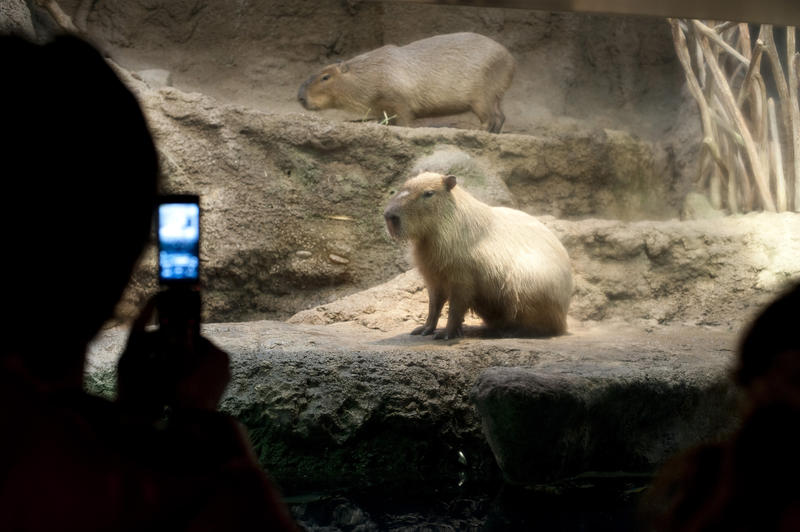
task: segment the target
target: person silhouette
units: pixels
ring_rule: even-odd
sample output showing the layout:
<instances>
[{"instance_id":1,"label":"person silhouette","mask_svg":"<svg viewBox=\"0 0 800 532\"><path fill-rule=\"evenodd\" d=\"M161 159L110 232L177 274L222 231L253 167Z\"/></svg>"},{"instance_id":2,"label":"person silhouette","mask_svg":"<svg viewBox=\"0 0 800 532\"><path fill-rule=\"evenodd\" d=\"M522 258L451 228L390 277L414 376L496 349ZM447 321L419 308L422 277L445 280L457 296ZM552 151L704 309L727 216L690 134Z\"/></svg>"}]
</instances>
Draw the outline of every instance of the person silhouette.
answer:
<instances>
[{"instance_id":1,"label":"person silhouette","mask_svg":"<svg viewBox=\"0 0 800 532\"><path fill-rule=\"evenodd\" d=\"M642 514L646 529L657 531L800 531L800 492L795 481L800 475L800 437L796 429L800 424L800 334L796 331L800 314L800 284L795 284L765 308L747 328L741 339L732 376L742 395L740 427L724 440L696 446L672 459L661 470L643 501Z\"/></svg>"},{"instance_id":2,"label":"person silhouette","mask_svg":"<svg viewBox=\"0 0 800 532\"><path fill-rule=\"evenodd\" d=\"M128 345L118 367L118 400L108 401L83 392L87 345L112 314L148 239L158 187L159 166L156 148L139 104L94 47L75 37L61 36L42 46L14 36L0 36L0 54L3 58L4 79L0 86L4 204L0 216L5 253L0 266L5 308L0 349L0 527L5 530L137 530L169 528L179 530L298 530L273 483L259 465L241 424L216 409L230 376L228 355L201 336L181 344L176 371L155 375L147 361L154 350L165 350L157 331L144 330L157 303L150 300L134 323ZM148 392L157 378L170 405L165 418L162 400Z\"/></svg>"}]
</instances>

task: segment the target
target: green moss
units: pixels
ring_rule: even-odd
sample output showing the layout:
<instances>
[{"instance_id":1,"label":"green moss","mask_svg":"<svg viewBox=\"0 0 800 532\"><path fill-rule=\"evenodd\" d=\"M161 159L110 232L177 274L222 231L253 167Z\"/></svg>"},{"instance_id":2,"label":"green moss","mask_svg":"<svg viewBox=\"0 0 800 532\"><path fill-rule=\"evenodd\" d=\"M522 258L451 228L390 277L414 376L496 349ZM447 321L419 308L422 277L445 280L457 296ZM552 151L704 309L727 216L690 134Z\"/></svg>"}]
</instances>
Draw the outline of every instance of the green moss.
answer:
<instances>
[{"instance_id":1,"label":"green moss","mask_svg":"<svg viewBox=\"0 0 800 532\"><path fill-rule=\"evenodd\" d=\"M91 371L87 371L84 376L84 389L87 393L112 400L116 397L116 368L113 366L108 368L96 369Z\"/></svg>"}]
</instances>

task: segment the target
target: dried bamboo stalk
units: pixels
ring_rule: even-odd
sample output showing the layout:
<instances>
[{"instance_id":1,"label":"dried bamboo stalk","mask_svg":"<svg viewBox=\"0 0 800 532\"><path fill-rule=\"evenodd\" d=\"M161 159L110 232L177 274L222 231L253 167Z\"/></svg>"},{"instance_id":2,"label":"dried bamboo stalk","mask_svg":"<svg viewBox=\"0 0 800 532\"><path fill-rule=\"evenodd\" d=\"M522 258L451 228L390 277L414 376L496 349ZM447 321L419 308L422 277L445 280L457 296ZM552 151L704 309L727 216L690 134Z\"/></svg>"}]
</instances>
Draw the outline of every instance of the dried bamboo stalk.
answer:
<instances>
[{"instance_id":1,"label":"dried bamboo stalk","mask_svg":"<svg viewBox=\"0 0 800 532\"><path fill-rule=\"evenodd\" d=\"M738 200L736 196L736 190L735 183L737 179L735 172L735 168L729 168L727 162L730 158L730 144L727 136L719 136L719 152L716 161L720 170L721 175L724 187L727 192L726 202L724 206L732 213L738 212Z\"/></svg>"},{"instance_id":2,"label":"dried bamboo stalk","mask_svg":"<svg viewBox=\"0 0 800 532\"><path fill-rule=\"evenodd\" d=\"M733 47L722 39L722 37L707 26L698 20L691 20L692 24L697 31L707 37L745 65L749 67L750 61Z\"/></svg>"},{"instance_id":3,"label":"dried bamboo stalk","mask_svg":"<svg viewBox=\"0 0 800 532\"><path fill-rule=\"evenodd\" d=\"M776 201L778 210L783 211L787 210L788 206L786 191L786 186L783 168L783 160L781 150L781 144L778 132L777 121L774 99L769 97L768 102L768 108L769 122L771 138L769 142L773 173L775 179Z\"/></svg>"},{"instance_id":4,"label":"dried bamboo stalk","mask_svg":"<svg viewBox=\"0 0 800 532\"><path fill-rule=\"evenodd\" d=\"M722 104L716 94L715 94L712 101L715 104L711 106L711 115L717 130L724 132L737 147L744 147L744 141L742 136L731 126L724 110Z\"/></svg>"},{"instance_id":5,"label":"dried bamboo stalk","mask_svg":"<svg viewBox=\"0 0 800 532\"><path fill-rule=\"evenodd\" d=\"M85 32L88 26L88 17L97 0L82 0L76 10L74 17L74 25L78 27L80 30Z\"/></svg>"},{"instance_id":6,"label":"dried bamboo stalk","mask_svg":"<svg viewBox=\"0 0 800 532\"><path fill-rule=\"evenodd\" d=\"M795 208L800 213L800 69L800 54L796 51L795 28L787 28L787 53L785 71L775 44L772 25L761 25L758 39L753 41L747 23L719 23L670 19L675 47L687 78L687 84L698 105L704 135L697 183L708 191L709 198L715 207L724 203L731 212L759 208L770 211ZM765 55L768 59L779 92L778 99L769 101L761 69Z\"/></svg>"},{"instance_id":7,"label":"dried bamboo stalk","mask_svg":"<svg viewBox=\"0 0 800 532\"><path fill-rule=\"evenodd\" d=\"M765 51L770 60L769 61L779 96L783 131L788 142L786 157L788 161L787 167L792 169L792 174L795 174L794 167L795 151L794 140L796 136L795 125L800 121L800 117L795 119L790 98L789 89L780 60L771 25L761 25L761 31L760 36L765 44ZM798 175L793 175L792 182L797 183L798 179Z\"/></svg>"},{"instance_id":8,"label":"dried bamboo stalk","mask_svg":"<svg viewBox=\"0 0 800 532\"><path fill-rule=\"evenodd\" d=\"M775 211L775 206L767 178L764 175L759 154L742 113L736 105L736 101L730 88L719 66L714 59L714 55L708 39L702 38L701 47L710 71L718 88L723 106L742 136L748 160L750 164L763 208L769 211Z\"/></svg>"},{"instance_id":9,"label":"dried bamboo stalk","mask_svg":"<svg viewBox=\"0 0 800 532\"><path fill-rule=\"evenodd\" d=\"M703 64L704 62L702 52L695 32L690 31L686 25L681 25L681 29L690 43L691 43L691 47L687 46L687 49L693 51L694 62L697 66L697 76L701 86L704 90L708 89L707 83L706 70Z\"/></svg>"},{"instance_id":10,"label":"dried bamboo stalk","mask_svg":"<svg viewBox=\"0 0 800 532\"><path fill-rule=\"evenodd\" d=\"M723 205L722 202L722 181L721 170L719 166L715 166L714 165L709 183L709 201L714 209L721 209Z\"/></svg>"},{"instance_id":11,"label":"dried bamboo stalk","mask_svg":"<svg viewBox=\"0 0 800 532\"><path fill-rule=\"evenodd\" d=\"M753 193L753 189L748 180L742 179L737 181L742 184L741 200L745 207L744 211L753 211L755 204L755 198ZM739 174L743 176L748 175L747 171L741 152L737 152L735 156L735 166Z\"/></svg>"},{"instance_id":12,"label":"dried bamboo stalk","mask_svg":"<svg viewBox=\"0 0 800 532\"><path fill-rule=\"evenodd\" d=\"M738 23L737 26L739 33L738 42L742 53L748 60L752 61L753 48L750 36L749 28L746 23Z\"/></svg>"},{"instance_id":13,"label":"dried bamboo stalk","mask_svg":"<svg viewBox=\"0 0 800 532\"><path fill-rule=\"evenodd\" d=\"M756 73L753 78L753 100L755 103L753 111L752 122L754 126L753 134L761 151L762 163L764 167L764 173L768 180L770 170L769 145L768 100L766 86L763 78L760 73Z\"/></svg>"},{"instance_id":14,"label":"dried bamboo stalk","mask_svg":"<svg viewBox=\"0 0 800 532\"><path fill-rule=\"evenodd\" d=\"M47 11L58 25L60 27L67 32L77 34L83 34L82 30L76 27L70 16L65 13L60 7L56 0L36 0L36 4Z\"/></svg>"},{"instance_id":15,"label":"dried bamboo stalk","mask_svg":"<svg viewBox=\"0 0 800 532\"><path fill-rule=\"evenodd\" d=\"M714 26L713 31L720 33L724 32L726 30L738 25L739 23L734 22L730 21L725 21Z\"/></svg>"},{"instance_id":16,"label":"dried bamboo stalk","mask_svg":"<svg viewBox=\"0 0 800 532\"><path fill-rule=\"evenodd\" d=\"M797 80L799 84L800 82L800 53L796 53L794 57L794 61L793 62L795 70L797 74Z\"/></svg>"},{"instance_id":17,"label":"dried bamboo stalk","mask_svg":"<svg viewBox=\"0 0 800 532\"><path fill-rule=\"evenodd\" d=\"M791 158L792 164L788 165L789 171L794 173L793 179L794 195L792 206L794 210L800 212L800 108L798 104L798 85L799 83L796 65L797 54L796 50L795 27L787 27L787 74L789 87L789 111L792 148Z\"/></svg>"},{"instance_id":18,"label":"dried bamboo stalk","mask_svg":"<svg viewBox=\"0 0 800 532\"><path fill-rule=\"evenodd\" d=\"M753 50L751 62L740 90L737 100L737 106L741 107L742 103L749 93L751 89L750 85L752 84L753 76L760 71L761 59L765 47L763 42L760 39L756 41L755 49Z\"/></svg>"},{"instance_id":19,"label":"dried bamboo stalk","mask_svg":"<svg viewBox=\"0 0 800 532\"><path fill-rule=\"evenodd\" d=\"M678 21L674 19L668 19L672 28L673 40L678 58L683 67L687 81L687 86L698 104L703 132L703 144L712 149L718 150L715 145L712 123L709 106L707 102L700 82L695 75L693 70L687 42L684 34ZM705 159L710 151L704 150L701 156L700 166L701 170L704 166ZM702 60L702 55L697 59Z\"/></svg>"}]
</instances>

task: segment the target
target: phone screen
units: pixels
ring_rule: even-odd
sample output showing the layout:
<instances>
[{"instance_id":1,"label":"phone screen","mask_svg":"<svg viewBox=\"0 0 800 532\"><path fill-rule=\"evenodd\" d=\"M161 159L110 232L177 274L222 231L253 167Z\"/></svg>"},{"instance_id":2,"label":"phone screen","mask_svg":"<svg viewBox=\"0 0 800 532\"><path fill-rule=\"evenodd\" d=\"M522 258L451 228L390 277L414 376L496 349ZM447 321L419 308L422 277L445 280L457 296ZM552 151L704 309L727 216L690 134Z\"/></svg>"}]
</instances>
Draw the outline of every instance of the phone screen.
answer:
<instances>
[{"instance_id":1,"label":"phone screen","mask_svg":"<svg viewBox=\"0 0 800 532\"><path fill-rule=\"evenodd\" d=\"M198 281L199 275L200 208L196 199L188 198L180 201L167 199L160 203L158 207L159 282L167 284L174 283L192 283Z\"/></svg>"}]
</instances>

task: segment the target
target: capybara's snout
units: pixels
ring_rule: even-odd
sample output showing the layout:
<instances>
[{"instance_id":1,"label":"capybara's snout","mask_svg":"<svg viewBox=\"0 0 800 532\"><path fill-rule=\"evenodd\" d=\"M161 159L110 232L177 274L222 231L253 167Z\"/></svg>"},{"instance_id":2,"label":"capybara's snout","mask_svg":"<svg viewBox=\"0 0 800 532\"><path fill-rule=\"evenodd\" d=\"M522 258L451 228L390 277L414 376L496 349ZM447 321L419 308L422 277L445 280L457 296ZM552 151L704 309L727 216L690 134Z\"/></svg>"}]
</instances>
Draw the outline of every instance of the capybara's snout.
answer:
<instances>
[{"instance_id":1,"label":"capybara's snout","mask_svg":"<svg viewBox=\"0 0 800 532\"><path fill-rule=\"evenodd\" d=\"M386 209L384 213L384 217L386 222L388 232L392 238L397 238L400 233L401 222L400 217L391 207Z\"/></svg>"},{"instance_id":2,"label":"capybara's snout","mask_svg":"<svg viewBox=\"0 0 800 532\"><path fill-rule=\"evenodd\" d=\"M306 109L309 109L307 99L307 89L308 81L305 81L300 87L298 91L297 97L302 106Z\"/></svg>"}]
</instances>

